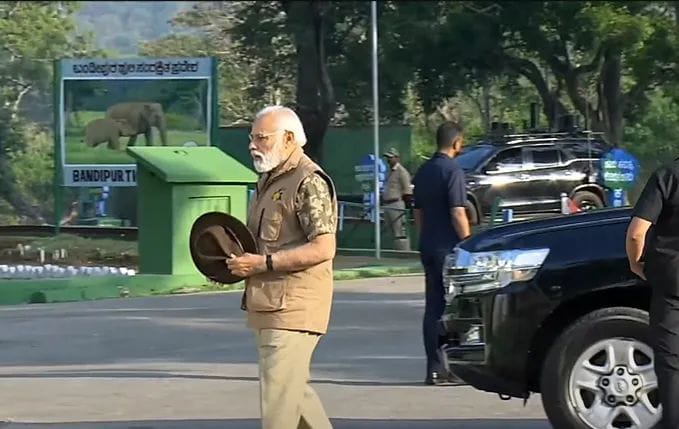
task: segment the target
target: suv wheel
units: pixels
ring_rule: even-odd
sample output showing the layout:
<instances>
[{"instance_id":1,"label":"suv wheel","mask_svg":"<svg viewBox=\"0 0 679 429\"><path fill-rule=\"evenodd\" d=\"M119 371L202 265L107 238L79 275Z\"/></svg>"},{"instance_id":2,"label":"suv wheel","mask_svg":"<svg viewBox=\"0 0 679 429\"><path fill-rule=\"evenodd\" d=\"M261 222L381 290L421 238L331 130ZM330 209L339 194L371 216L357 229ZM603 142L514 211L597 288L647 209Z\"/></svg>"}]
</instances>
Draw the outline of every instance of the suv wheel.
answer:
<instances>
[{"instance_id":1,"label":"suv wheel","mask_svg":"<svg viewBox=\"0 0 679 429\"><path fill-rule=\"evenodd\" d=\"M562 333L550 350L544 363L540 382L544 409L555 429L594 429L609 428L650 429L659 422L662 410L658 397L657 380L654 370L653 352L649 345L650 335L647 312L622 306L595 311L581 318Z\"/></svg>"},{"instance_id":2,"label":"suv wheel","mask_svg":"<svg viewBox=\"0 0 679 429\"><path fill-rule=\"evenodd\" d=\"M586 211L603 208L604 206L602 199L594 193L589 191L580 191L576 192L572 199L573 203L577 205L581 210Z\"/></svg>"}]
</instances>

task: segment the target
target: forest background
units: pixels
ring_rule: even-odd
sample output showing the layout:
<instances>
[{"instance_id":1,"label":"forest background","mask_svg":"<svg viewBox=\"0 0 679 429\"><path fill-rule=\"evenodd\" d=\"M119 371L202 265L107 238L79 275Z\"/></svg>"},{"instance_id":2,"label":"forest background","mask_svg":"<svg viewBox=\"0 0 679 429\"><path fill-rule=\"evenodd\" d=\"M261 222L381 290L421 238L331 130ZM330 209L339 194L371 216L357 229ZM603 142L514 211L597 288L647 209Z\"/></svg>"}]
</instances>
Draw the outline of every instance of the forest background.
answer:
<instances>
[{"instance_id":1,"label":"forest background","mask_svg":"<svg viewBox=\"0 0 679 429\"><path fill-rule=\"evenodd\" d=\"M644 177L656 166L679 155L679 78L679 2L669 1L482 1L432 2L387 1L378 3L379 43L379 109L381 124L407 124L412 130L411 171L432 152L435 126L447 118L463 121L470 144L487 132L492 121L512 122L519 130L528 116L530 103L540 103L543 127L567 113L577 113L593 129L604 133L609 144L628 149L642 161ZM370 3L362 1L179 2L99 1L93 2L0 1L0 114L0 224L50 222L54 219L53 186L54 169L52 63L57 58L156 56L213 56L218 58L220 126L246 125L261 106L273 103L291 105L300 113L309 137L308 153L321 162L324 137L329 126L363 127L372 124L372 105Z\"/></svg>"}]
</instances>

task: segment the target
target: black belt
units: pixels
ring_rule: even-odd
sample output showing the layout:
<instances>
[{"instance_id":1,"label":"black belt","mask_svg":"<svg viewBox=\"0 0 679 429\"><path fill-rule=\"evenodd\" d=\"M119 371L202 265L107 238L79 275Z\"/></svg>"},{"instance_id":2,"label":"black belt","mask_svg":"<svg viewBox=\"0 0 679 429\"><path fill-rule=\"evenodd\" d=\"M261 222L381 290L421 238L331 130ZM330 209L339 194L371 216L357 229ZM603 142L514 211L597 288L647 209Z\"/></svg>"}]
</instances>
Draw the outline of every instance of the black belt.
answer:
<instances>
[{"instance_id":1,"label":"black belt","mask_svg":"<svg viewBox=\"0 0 679 429\"><path fill-rule=\"evenodd\" d=\"M401 200L400 198L393 198L395 199L383 200L382 203L385 204L389 204L397 202Z\"/></svg>"}]
</instances>

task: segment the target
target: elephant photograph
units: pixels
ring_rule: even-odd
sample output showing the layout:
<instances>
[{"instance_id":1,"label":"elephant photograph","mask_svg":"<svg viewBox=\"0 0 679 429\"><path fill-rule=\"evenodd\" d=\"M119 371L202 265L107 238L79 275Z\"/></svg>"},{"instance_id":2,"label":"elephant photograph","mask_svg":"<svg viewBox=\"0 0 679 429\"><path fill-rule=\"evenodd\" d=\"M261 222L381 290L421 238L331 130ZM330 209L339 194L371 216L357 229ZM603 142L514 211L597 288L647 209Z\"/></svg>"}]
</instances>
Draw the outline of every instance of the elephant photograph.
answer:
<instances>
[{"instance_id":1,"label":"elephant photograph","mask_svg":"<svg viewBox=\"0 0 679 429\"><path fill-rule=\"evenodd\" d=\"M164 79L160 80L142 79L94 80L65 80L62 118L64 133L65 164L133 164L134 160L125 152L128 146L201 146L210 145L208 113L210 109L207 80L195 79Z\"/></svg>"},{"instance_id":2,"label":"elephant photograph","mask_svg":"<svg viewBox=\"0 0 679 429\"><path fill-rule=\"evenodd\" d=\"M152 127L157 128L163 146L167 146L166 118L161 103L145 102L123 102L110 106L106 112L106 117L116 121L122 121L129 126L129 138L127 146L134 146L138 134L144 134L147 146L152 146Z\"/></svg>"},{"instance_id":3,"label":"elephant photograph","mask_svg":"<svg viewBox=\"0 0 679 429\"><path fill-rule=\"evenodd\" d=\"M127 122L123 120L117 121L110 118L99 118L88 122L85 128L85 134L84 138L85 144L89 147L94 147L103 143L107 143L107 148L120 151L121 147L120 137L127 136L131 138L136 137L137 132L131 128Z\"/></svg>"}]
</instances>

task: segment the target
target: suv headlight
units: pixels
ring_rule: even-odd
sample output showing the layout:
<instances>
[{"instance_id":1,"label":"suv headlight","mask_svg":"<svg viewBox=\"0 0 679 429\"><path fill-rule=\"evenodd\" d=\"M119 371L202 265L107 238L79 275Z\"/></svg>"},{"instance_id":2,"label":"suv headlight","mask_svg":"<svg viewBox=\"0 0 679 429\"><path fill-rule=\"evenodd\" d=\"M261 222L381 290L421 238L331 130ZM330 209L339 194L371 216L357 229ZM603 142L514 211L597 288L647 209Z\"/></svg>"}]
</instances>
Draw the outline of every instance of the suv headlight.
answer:
<instances>
[{"instance_id":1,"label":"suv headlight","mask_svg":"<svg viewBox=\"0 0 679 429\"><path fill-rule=\"evenodd\" d=\"M470 252L457 248L454 252L446 257L443 270L444 284L451 299L455 295L489 291L502 288L513 282L526 281L533 279L549 254L549 249L519 249L485 252Z\"/></svg>"}]
</instances>

